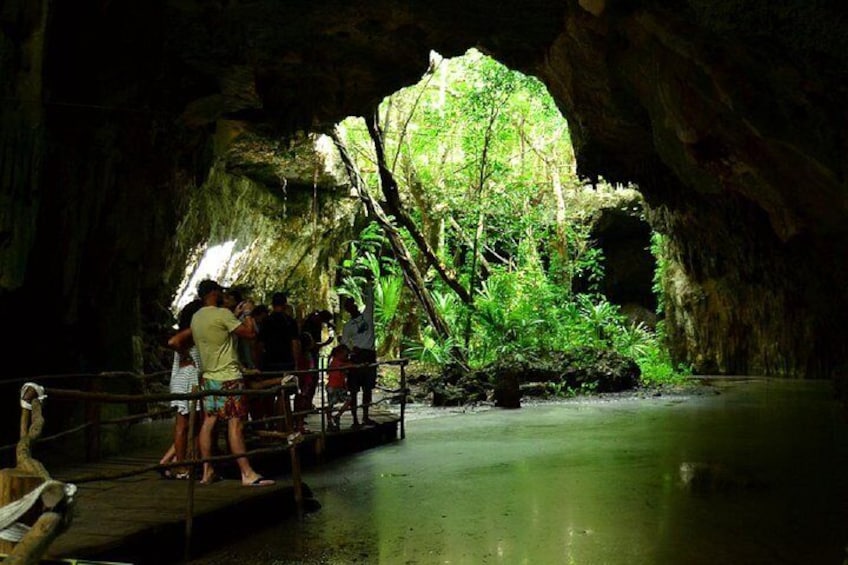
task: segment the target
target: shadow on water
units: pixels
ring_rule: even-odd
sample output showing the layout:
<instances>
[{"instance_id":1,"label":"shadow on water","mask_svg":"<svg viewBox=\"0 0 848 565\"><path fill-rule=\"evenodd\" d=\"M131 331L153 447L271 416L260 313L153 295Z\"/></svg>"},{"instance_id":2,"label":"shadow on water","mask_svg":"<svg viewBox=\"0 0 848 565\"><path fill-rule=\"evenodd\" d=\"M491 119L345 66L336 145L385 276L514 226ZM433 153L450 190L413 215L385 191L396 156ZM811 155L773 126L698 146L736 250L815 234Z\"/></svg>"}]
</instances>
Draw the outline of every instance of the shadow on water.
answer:
<instances>
[{"instance_id":1,"label":"shadow on water","mask_svg":"<svg viewBox=\"0 0 848 565\"><path fill-rule=\"evenodd\" d=\"M848 539L848 427L827 382L755 380L719 381L712 385L718 394L686 397L569 402L409 421L406 440L311 470L306 479L323 507L300 522L294 520L266 528L234 545L197 558L200 563L406 564L555 563L592 564L841 564Z\"/></svg>"}]
</instances>

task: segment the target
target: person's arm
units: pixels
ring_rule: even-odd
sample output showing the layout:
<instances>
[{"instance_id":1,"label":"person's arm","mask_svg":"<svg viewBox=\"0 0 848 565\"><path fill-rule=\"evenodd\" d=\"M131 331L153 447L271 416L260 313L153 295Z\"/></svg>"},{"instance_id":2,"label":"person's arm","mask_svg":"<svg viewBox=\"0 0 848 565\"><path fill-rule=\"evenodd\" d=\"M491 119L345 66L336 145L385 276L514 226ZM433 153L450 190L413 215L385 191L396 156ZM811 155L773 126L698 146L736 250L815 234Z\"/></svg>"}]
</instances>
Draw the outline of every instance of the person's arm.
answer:
<instances>
[{"instance_id":1,"label":"person's arm","mask_svg":"<svg viewBox=\"0 0 848 565\"><path fill-rule=\"evenodd\" d=\"M262 370L262 363L264 351L264 342L260 338L259 332L257 332L257 338L250 341L251 349L251 353L254 365L258 369Z\"/></svg>"},{"instance_id":2,"label":"person's arm","mask_svg":"<svg viewBox=\"0 0 848 565\"><path fill-rule=\"evenodd\" d=\"M366 284L365 291L365 304L364 317L368 325L368 331L367 340L369 344L368 348L372 350L376 350L376 331L374 317L374 300L373 281L369 278Z\"/></svg>"},{"instance_id":3,"label":"person's arm","mask_svg":"<svg viewBox=\"0 0 848 565\"><path fill-rule=\"evenodd\" d=\"M374 314L374 299L373 282L369 277L364 290L364 296L365 304L363 313L366 318L373 328Z\"/></svg>"},{"instance_id":4,"label":"person's arm","mask_svg":"<svg viewBox=\"0 0 848 565\"><path fill-rule=\"evenodd\" d=\"M183 353L187 352L194 343L191 327L181 330L169 339L167 343L168 347L178 352Z\"/></svg>"},{"instance_id":5,"label":"person's arm","mask_svg":"<svg viewBox=\"0 0 848 565\"><path fill-rule=\"evenodd\" d=\"M319 318L319 333L323 332L325 326L327 330L327 339L316 344L319 349L332 343L335 338L335 334L332 322L324 322L323 318Z\"/></svg>"},{"instance_id":6,"label":"person's arm","mask_svg":"<svg viewBox=\"0 0 848 565\"><path fill-rule=\"evenodd\" d=\"M292 357L295 363L295 370L305 369L308 367L302 367L301 352L301 341L299 338L291 339L291 345Z\"/></svg>"},{"instance_id":7,"label":"person's arm","mask_svg":"<svg viewBox=\"0 0 848 565\"><path fill-rule=\"evenodd\" d=\"M332 343L335 337L334 332L332 328L328 326L328 336L326 340L317 344L318 348L323 347L328 345Z\"/></svg>"},{"instance_id":8,"label":"person's arm","mask_svg":"<svg viewBox=\"0 0 848 565\"><path fill-rule=\"evenodd\" d=\"M249 316L242 321L240 325L235 328L232 333L241 338L250 339L254 339L256 336L256 329L254 319Z\"/></svg>"},{"instance_id":9,"label":"person's arm","mask_svg":"<svg viewBox=\"0 0 848 565\"><path fill-rule=\"evenodd\" d=\"M347 345L351 350L353 346L352 343L352 338L353 332L349 322L344 325L341 336L340 343Z\"/></svg>"}]
</instances>

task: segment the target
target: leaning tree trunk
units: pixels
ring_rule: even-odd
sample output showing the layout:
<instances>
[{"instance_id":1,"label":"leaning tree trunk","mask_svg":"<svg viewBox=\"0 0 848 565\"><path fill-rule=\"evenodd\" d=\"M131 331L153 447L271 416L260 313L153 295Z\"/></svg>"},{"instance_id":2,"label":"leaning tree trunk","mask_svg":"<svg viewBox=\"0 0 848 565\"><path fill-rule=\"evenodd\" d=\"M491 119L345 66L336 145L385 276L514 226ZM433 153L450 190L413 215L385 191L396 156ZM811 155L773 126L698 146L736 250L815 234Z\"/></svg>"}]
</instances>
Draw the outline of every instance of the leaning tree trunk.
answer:
<instances>
[{"instance_id":1,"label":"leaning tree trunk","mask_svg":"<svg viewBox=\"0 0 848 565\"><path fill-rule=\"evenodd\" d=\"M451 269L441 261L413 220L406 212L401 204L397 182L387 166L382 135L374 112L370 119L366 119L368 130L375 148L382 190L388 210L408 232L427 261L436 271L448 287L452 289L464 303L470 304L473 300L467 289L462 286Z\"/></svg>"},{"instance_id":2,"label":"leaning tree trunk","mask_svg":"<svg viewBox=\"0 0 848 565\"><path fill-rule=\"evenodd\" d=\"M388 238L394 254L400 266L408 287L416 297L423 308L434 329L441 340L447 340L450 336L449 328L439 313L426 287L422 276L397 230L386 215L379 203L371 196L356 168L343 141L337 131L333 131L331 135L341 156L349 177L360 198L365 205L370 215L375 218L382 227Z\"/></svg>"},{"instance_id":3,"label":"leaning tree trunk","mask_svg":"<svg viewBox=\"0 0 848 565\"><path fill-rule=\"evenodd\" d=\"M561 178L558 170L555 165L551 167L552 177L552 185L554 194L556 201L556 236L555 249L559 257L558 279L559 285L567 286L567 290L571 292L571 281L568 250L566 209Z\"/></svg>"}]
</instances>

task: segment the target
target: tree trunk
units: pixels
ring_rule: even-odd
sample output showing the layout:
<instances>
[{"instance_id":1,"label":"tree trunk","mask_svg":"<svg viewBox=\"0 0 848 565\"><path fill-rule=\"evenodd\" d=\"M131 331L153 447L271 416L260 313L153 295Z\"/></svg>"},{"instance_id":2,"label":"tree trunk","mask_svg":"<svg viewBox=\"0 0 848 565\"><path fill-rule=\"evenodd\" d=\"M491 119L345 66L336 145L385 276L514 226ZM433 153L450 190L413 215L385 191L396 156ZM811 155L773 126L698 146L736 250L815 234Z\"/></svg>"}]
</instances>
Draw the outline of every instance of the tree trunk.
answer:
<instances>
[{"instance_id":1,"label":"tree trunk","mask_svg":"<svg viewBox=\"0 0 848 565\"><path fill-rule=\"evenodd\" d=\"M469 283L469 293L472 297L477 283L477 267L480 244L483 236L485 225L485 216L482 206L482 199L483 187L481 184L478 200L478 222L473 242L470 274ZM464 344L467 351L469 346L471 333L471 325L472 313L470 308L466 320L464 335ZM468 304L474 304L473 301Z\"/></svg>"},{"instance_id":2,"label":"tree trunk","mask_svg":"<svg viewBox=\"0 0 848 565\"><path fill-rule=\"evenodd\" d=\"M460 284L452 270L447 267L439 258L412 219L405 211L401 202L397 183L386 162L382 134L376 120L376 112L366 121L368 130L375 147L382 191L386 201L386 208L409 233L420 251L427 259L429 265L433 267L442 279L457 295L466 304L470 303L472 299L467 290Z\"/></svg>"},{"instance_id":3,"label":"tree trunk","mask_svg":"<svg viewBox=\"0 0 848 565\"><path fill-rule=\"evenodd\" d=\"M571 278L569 274L569 259L567 243L567 232L566 211L561 178L555 162L551 167L552 175L552 184L556 202L556 239L555 248L559 257L559 261L557 277L559 284L566 286L569 293L571 289Z\"/></svg>"},{"instance_id":4,"label":"tree trunk","mask_svg":"<svg viewBox=\"0 0 848 565\"><path fill-rule=\"evenodd\" d=\"M490 109L489 119L484 137L484 141L480 158L478 175L476 188L477 192L478 221L473 244L468 292L470 299L468 305L473 307L473 300L477 279L478 256L480 255L480 245L484 234L485 220L485 214L483 208L483 199L485 187L489 176L488 171L488 157L492 142L493 128L500 108L496 106ZM468 308L464 337L466 351L469 346L471 331L472 308Z\"/></svg>"},{"instance_id":5,"label":"tree trunk","mask_svg":"<svg viewBox=\"0 0 848 565\"><path fill-rule=\"evenodd\" d=\"M376 219L383 229L388 238L394 254L401 268L406 283L424 309L427 316L440 339L447 340L450 336L449 329L439 313L426 287L420 272L408 251L400 235L385 213L380 205L370 194L355 166L344 143L337 131L333 131L332 137L340 154L350 179L360 198L365 205L370 215Z\"/></svg>"},{"instance_id":6,"label":"tree trunk","mask_svg":"<svg viewBox=\"0 0 848 565\"><path fill-rule=\"evenodd\" d=\"M470 248L473 248L473 241L469 239L463 230L461 226L451 215L448 220L451 226L455 231L460 240ZM491 267L489 262L481 252L478 259L480 261L481 273L483 279L488 278L491 272ZM509 262L506 259L499 256L497 257L502 260L505 265Z\"/></svg>"}]
</instances>

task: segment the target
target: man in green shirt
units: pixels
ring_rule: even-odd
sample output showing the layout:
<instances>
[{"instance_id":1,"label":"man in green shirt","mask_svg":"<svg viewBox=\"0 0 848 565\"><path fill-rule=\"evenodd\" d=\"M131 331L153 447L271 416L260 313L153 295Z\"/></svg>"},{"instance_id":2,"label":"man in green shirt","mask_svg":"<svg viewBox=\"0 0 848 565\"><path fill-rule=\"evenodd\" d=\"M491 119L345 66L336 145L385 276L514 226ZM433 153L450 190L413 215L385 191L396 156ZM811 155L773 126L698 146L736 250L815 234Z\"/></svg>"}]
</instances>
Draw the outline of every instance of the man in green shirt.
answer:
<instances>
[{"instance_id":1,"label":"man in green shirt","mask_svg":"<svg viewBox=\"0 0 848 565\"><path fill-rule=\"evenodd\" d=\"M256 329L252 318L248 317L243 321L238 319L231 310L222 307L223 289L216 281L206 279L199 284L198 293L203 305L194 315L191 322L191 336L199 350L201 365L201 388L205 391L238 391L244 388L243 377L238 359L237 338L253 339L256 335ZM199 436L201 454L204 459L211 457L215 424L219 418L227 421L229 446L233 455L245 454L246 450L243 431L248 412L247 397L243 395L227 396L210 395L204 398L204 419ZM246 457L241 457L236 460L241 472L242 483L246 486L264 486L274 484L272 480L265 479L254 471ZM217 477L211 463L205 463L201 483L208 484L215 481Z\"/></svg>"}]
</instances>

